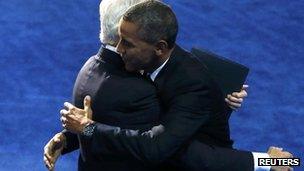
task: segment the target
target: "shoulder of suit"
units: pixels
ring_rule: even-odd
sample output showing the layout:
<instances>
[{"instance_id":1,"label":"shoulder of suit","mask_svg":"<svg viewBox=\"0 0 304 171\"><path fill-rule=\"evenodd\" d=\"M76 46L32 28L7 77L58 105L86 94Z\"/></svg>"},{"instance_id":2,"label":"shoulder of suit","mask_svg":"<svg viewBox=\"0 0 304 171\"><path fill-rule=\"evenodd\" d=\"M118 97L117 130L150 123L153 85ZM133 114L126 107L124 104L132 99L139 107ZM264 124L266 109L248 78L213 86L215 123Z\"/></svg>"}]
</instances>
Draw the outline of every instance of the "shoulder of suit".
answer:
<instances>
[{"instance_id":1,"label":"shoulder of suit","mask_svg":"<svg viewBox=\"0 0 304 171\"><path fill-rule=\"evenodd\" d=\"M188 91L190 89L200 89L204 87L204 88L213 87L213 82L211 77L207 69L202 63L192 56L192 54L186 51L181 50L178 54L177 52L174 57L175 57L174 61L175 63L168 73L166 81L168 86L177 91L180 92Z\"/></svg>"},{"instance_id":2,"label":"shoulder of suit","mask_svg":"<svg viewBox=\"0 0 304 171\"><path fill-rule=\"evenodd\" d=\"M96 55L92 55L94 56L89 57L83 65L82 68L83 69L95 62L96 62L97 59L98 61L98 56Z\"/></svg>"},{"instance_id":3,"label":"shoulder of suit","mask_svg":"<svg viewBox=\"0 0 304 171\"><path fill-rule=\"evenodd\" d=\"M98 56L96 55L92 55L94 56L90 56L86 61L84 65L86 65L97 61L100 60Z\"/></svg>"},{"instance_id":4,"label":"shoulder of suit","mask_svg":"<svg viewBox=\"0 0 304 171\"><path fill-rule=\"evenodd\" d=\"M180 77L181 76L189 78L202 80L207 79L209 79L210 75L208 70L205 65L203 65L200 61L195 58L190 54L189 54L181 57L181 59L176 66L176 71L177 69L179 73L181 73Z\"/></svg>"}]
</instances>

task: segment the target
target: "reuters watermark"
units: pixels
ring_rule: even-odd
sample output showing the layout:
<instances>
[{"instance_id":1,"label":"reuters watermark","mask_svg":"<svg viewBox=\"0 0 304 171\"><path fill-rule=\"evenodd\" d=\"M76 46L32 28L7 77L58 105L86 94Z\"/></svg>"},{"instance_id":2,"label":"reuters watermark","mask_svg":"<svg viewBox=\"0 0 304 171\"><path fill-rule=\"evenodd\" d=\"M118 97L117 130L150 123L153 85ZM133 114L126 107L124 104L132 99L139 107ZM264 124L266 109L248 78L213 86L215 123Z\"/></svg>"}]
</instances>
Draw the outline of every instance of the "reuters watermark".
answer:
<instances>
[{"instance_id":1,"label":"reuters watermark","mask_svg":"<svg viewBox=\"0 0 304 171\"><path fill-rule=\"evenodd\" d=\"M292 166L290 167L295 166L300 166L300 158L258 158L258 166Z\"/></svg>"}]
</instances>

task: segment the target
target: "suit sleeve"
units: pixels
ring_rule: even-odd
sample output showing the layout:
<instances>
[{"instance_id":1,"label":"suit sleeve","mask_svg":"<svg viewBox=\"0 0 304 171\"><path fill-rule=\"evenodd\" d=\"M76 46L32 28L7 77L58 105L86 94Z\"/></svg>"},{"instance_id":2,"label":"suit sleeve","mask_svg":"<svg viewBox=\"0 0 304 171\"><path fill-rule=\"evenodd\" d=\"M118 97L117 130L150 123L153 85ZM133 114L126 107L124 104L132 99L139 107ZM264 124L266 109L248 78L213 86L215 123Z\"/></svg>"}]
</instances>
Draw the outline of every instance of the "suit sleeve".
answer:
<instances>
[{"instance_id":1,"label":"suit sleeve","mask_svg":"<svg viewBox=\"0 0 304 171\"><path fill-rule=\"evenodd\" d=\"M66 130L64 130L61 132L65 135L66 139L66 144L61 154L63 155L64 154L69 153L79 148L79 143L78 139L77 134L72 133Z\"/></svg>"},{"instance_id":2,"label":"suit sleeve","mask_svg":"<svg viewBox=\"0 0 304 171\"><path fill-rule=\"evenodd\" d=\"M178 164L187 170L197 171L206 170L220 171L223 170L231 170L254 171L254 162L252 152L233 149L207 145L196 140L193 140L190 144L184 151L184 152L178 160Z\"/></svg>"},{"instance_id":3,"label":"suit sleeve","mask_svg":"<svg viewBox=\"0 0 304 171\"><path fill-rule=\"evenodd\" d=\"M150 136L154 134L143 133L139 130L122 129L120 128L98 123L92 137L91 142L94 149L101 153L107 153L131 155L144 162L155 164L160 163L170 157L185 143L187 143L200 127L205 124L211 115L212 107L212 98L210 94L210 88L208 85L197 82L189 82L191 83L179 88L177 95L170 102L169 109L164 118L161 119L161 122L164 127L164 131L158 135ZM153 133L153 130L149 131Z\"/></svg>"}]
</instances>

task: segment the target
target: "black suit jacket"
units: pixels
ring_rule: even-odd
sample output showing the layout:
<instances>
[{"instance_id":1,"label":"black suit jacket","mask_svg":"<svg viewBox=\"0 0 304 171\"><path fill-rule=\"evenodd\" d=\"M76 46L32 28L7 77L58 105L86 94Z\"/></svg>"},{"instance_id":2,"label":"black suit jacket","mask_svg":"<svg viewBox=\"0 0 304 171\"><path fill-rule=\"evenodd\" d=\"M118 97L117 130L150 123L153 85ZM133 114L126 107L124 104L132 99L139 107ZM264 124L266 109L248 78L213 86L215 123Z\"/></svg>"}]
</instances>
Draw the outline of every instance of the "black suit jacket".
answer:
<instances>
[{"instance_id":1,"label":"black suit jacket","mask_svg":"<svg viewBox=\"0 0 304 171\"><path fill-rule=\"evenodd\" d=\"M156 89L149 81L142 78L142 75L134 73L129 73L125 70L123 61L118 54L107 49L102 48L98 54L90 58L83 66L78 75L74 86L73 95L73 102L76 107L83 108L83 100L86 95L90 95L92 99L92 110L94 111L93 120L99 123L109 124L128 129L139 129L142 131L149 129L159 121L160 108L158 99L156 95ZM105 152L101 155L99 152L100 144L92 143L83 137L66 131L65 134L67 138L67 147L64 149L63 154L76 149L80 146L81 156L79 159L79 170L96 170L100 169L105 170L147 170L146 166L139 162L134 157L123 155L123 152L119 155L114 155Z\"/></svg>"},{"instance_id":2,"label":"black suit jacket","mask_svg":"<svg viewBox=\"0 0 304 171\"><path fill-rule=\"evenodd\" d=\"M229 115L228 108L224 102L224 98L219 88L214 82L210 76L207 69L199 62L194 58L190 58L191 54L176 46L170 58L167 63L156 78L155 83L164 113L161 118L161 124L165 127L165 131L159 135L153 136L150 134L140 134L138 130L124 129L103 124L98 124L90 140L96 146L100 145L98 149L100 154L106 153L131 155L142 161L152 164L159 164L168 161L181 161L178 163L172 162L180 168L184 167L192 170L207 168L211 170L216 170L217 161L227 164L220 168L236 168L239 170L253 170L253 161L251 153L232 150L232 141L230 140L228 123ZM224 161L209 160L204 156L214 155L221 155L220 159ZM201 148L201 152L205 152L204 154L198 153L197 148ZM228 150L218 150L224 147ZM229 159L239 159L234 162ZM194 139L196 144L191 143ZM199 161L200 159L208 162Z\"/></svg>"}]
</instances>

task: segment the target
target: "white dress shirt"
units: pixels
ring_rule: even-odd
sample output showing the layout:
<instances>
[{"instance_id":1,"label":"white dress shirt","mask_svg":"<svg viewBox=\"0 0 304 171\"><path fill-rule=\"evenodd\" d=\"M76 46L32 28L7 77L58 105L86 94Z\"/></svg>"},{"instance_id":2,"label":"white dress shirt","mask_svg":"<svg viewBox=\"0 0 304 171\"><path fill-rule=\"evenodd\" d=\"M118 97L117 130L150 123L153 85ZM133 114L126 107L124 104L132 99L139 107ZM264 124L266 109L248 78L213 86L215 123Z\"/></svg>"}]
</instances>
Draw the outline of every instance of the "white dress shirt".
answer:
<instances>
[{"instance_id":1,"label":"white dress shirt","mask_svg":"<svg viewBox=\"0 0 304 171\"><path fill-rule=\"evenodd\" d=\"M109 50L114 51L112 52L118 53L116 49L116 47L106 44L104 47Z\"/></svg>"}]
</instances>

